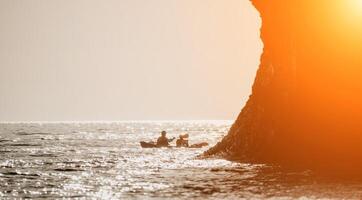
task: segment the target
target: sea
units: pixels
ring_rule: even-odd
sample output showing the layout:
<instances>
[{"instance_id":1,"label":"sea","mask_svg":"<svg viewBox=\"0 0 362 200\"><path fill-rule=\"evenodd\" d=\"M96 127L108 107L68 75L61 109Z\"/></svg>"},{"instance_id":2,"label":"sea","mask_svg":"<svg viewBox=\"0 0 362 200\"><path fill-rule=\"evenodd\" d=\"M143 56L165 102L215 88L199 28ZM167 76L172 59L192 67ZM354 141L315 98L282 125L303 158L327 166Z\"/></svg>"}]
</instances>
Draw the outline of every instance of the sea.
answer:
<instances>
[{"instance_id":1,"label":"sea","mask_svg":"<svg viewBox=\"0 0 362 200\"><path fill-rule=\"evenodd\" d=\"M286 171L277 166L234 162L218 158L199 159L199 155L222 139L227 133L233 121L156 121L130 122L66 122L0 123L0 199L189 199L345 199L362 199L362 181L347 179L329 179L316 176L310 171ZM144 149L140 147L139 141L155 141L163 130L167 131L169 138L177 137L181 134L189 134L189 144L204 142L208 142L210 146L199 149L181 148L162 148Z\"/></svg>"}]
</instances>

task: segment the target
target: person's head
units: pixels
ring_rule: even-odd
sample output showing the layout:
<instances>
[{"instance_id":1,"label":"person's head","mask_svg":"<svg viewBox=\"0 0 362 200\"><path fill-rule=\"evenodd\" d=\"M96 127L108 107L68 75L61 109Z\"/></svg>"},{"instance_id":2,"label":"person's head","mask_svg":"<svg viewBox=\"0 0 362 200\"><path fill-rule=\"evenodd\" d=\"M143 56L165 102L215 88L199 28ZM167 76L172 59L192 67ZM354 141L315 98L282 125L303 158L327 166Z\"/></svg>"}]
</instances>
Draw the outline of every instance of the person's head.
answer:
<instances>
[{"instance_id":1,"label":"person's head","mask_svg":"<svg viewBox=\"0 0 362 200\"><path fill-rule=\"evenodd\" d=\"M162 131L161 134L164 138L166 135L166 131Z\"/></svg>"},{"instance_id":2,"label":"person's head","mask_svg":"<svg viewBox=\"0 0 362 200\"><path fill-rule=\"evenodd\" d=\"M182 139L183 139L183 135L180 135L179 138Z\"/></svg>"}]
</instances>

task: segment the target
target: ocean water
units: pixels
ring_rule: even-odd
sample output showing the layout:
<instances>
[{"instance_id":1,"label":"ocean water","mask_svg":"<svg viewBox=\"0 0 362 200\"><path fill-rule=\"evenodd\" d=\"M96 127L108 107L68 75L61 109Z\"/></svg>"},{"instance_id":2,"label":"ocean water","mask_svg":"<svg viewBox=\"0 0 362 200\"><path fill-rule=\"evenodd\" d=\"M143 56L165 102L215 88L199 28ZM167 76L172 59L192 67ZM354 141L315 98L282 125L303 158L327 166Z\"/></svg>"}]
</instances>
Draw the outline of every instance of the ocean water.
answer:
<instances>
[{"instance_id":1,"label":"ocean water","mask_svg":"<svg viewBox=\"0 0 362 200\"><path fill-rule=\"evenodd\" d=\"M205 147L201 149L176 148L142 149L138 142L155 140L159 135L160 131L164 130L168 131L168 137L176 137L180 134L186 133L190 134L190 144L201 142L207 142L212 145L218 142L228 131L232 122L224 121L195 121L193 122L140 122L64 123L0 123L0 199L21 199L25 198L36 199L66 199L70 198L81 199L296 199L362 199L362 182L355 180L341 180L316 178L311 171L293 172L285 172L274 166L256 165L245 163L236 163L220 159L198 159L195 158L210 147Z\"/></svg>"}]
</instances>

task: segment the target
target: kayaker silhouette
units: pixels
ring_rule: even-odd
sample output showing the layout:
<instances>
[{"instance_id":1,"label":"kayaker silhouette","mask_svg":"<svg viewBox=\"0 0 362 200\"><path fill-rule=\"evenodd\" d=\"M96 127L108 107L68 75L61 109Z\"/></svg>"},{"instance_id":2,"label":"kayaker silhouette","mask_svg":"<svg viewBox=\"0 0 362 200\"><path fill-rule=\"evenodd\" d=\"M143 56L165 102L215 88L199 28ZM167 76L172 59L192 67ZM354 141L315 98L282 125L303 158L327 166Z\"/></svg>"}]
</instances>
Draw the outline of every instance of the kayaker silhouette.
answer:
<instances>
[{"instance_id":1,"label":"kayaker silhouette","mask_svg":"<svg viewBox=\"0 0 362 200\"><path fill-rule=\"evenodd\" d=\"M165 136L167 135L166 131L162 131L161 134L162 135L158 138L156 143L154 142L147 142L141 141L140 144L142 148L155 148L168 147L172 147L168 144L171 142L176 138L169 139ZM177 141L176 143L176 147L196 148L202 148L209 145L208 144L207 142L198 143L190 145L189 145L188 141L189 135L187 134L183 134L185 135L180 135L180 137Z\"/></svg>"},{"instance_id":2,"label":"kayaker silhouette","mask_svg":"<svg viewBox=\"0 0 362 200\"><path fill-rule=\"evenodd\" d=\"M170 142L171 142L176 138L168 139L166 136L167 132L166 134L166 131L162 131L161 134L161 135L157 140L157 147L168 147Z\"/></svg>"},{"instance_id":3,"label":"kayaker silhouette","mask_svg":"<svg viewBox=\"0 0 362 200\"><path fill-rule=\"evenodd\" d=\"M178 140L176 142L176 147L189 147L188 140L189 135L187 134L183 135L180 135Z\"/></svg>"}]
</instances>

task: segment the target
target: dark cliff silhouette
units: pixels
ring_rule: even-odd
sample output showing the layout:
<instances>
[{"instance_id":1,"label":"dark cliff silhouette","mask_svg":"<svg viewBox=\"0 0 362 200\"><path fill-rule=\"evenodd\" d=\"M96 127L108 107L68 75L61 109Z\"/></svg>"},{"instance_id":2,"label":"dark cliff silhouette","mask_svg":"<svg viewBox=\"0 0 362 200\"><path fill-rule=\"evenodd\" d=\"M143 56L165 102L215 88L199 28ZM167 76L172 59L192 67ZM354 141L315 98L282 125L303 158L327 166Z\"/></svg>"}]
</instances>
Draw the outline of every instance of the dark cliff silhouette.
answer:
<instances>
[{"instance_id":1,"label":"dark cliff silhouette","mask_svg":"<svg viewBox=\"0 0 362 200\"><path fill-rule=\"evenodd\" d=\"M338 4L345 2L344 0L333 1L329 0L253 0L252 2L259 11L262 19L261 37L264 44L264 51L261 58L261 62L253 88L252 94L229 133L222 141L205 153L206 156L215 155L223 155L233 159L262 163L274 163L307 167L361 169L362 163L362 19L347 19L348 11Z\"/></svg>"}]
</instances>

